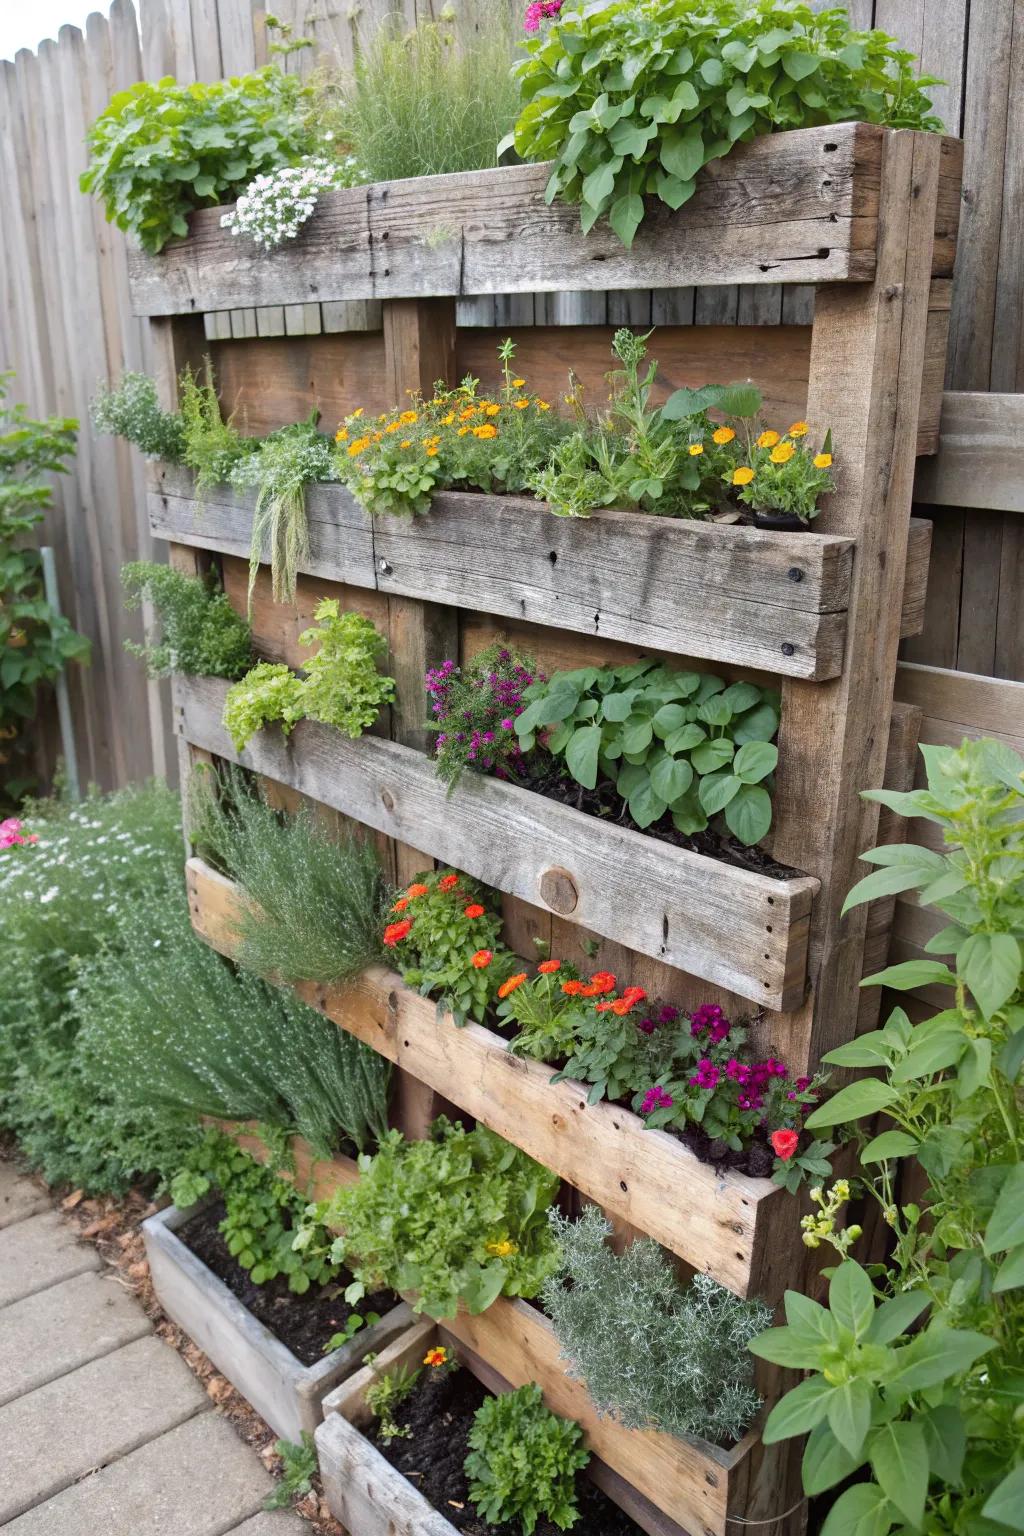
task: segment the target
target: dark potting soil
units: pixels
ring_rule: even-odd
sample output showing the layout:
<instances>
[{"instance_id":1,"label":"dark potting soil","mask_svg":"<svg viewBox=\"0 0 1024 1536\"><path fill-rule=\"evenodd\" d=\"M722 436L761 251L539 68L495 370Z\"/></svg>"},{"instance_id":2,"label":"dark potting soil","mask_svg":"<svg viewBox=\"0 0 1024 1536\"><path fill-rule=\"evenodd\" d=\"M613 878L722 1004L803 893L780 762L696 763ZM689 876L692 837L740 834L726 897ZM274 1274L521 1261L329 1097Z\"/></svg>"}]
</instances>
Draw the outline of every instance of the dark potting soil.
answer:
<instances>
[{"instance_id":1,"label":"dark potting soil","mask_svg":"<svg viewBox=\"0 0 1024 1536\"><path fill-rule=\"evenodd\" d=\"M463 1469L473 1417L488 1393L467 1368L452 1372L424 1375L411 1396L394 1411L397 1422L410 1428L410 1436L381 1441L372 1430L371 1438L390 1464L403 1474L448 1521L466 1536L522 1536L519 1521L490 1525L479 1517L469 1499L469 1483ZM640 1528L582 1474L577 1474L577 1496L581 1514L575 1530L588 1536L639 1536ZM557 1527L544 1518L536 1525L535 1536L560 1536Z\"/></svg>"},{"instance_id":2,"label":"dark potting soil","mask_svg":"<svg viewBox=\"0 0 1024 1536\"><path fill-rule=\"evenodd\" d=\"M179 1239L225 1284L234 1296L306 1366L314 1365L324 1357L327 1340L342 1329L353 1311L365 1317L371 1310L382 1316L400 1300L388 1291L365 1297L355 1308L346 1303L343 1292L353 1277L344 1269L324 1287L314 1285L302 1296L289 1291L287 1277L279 1276L264 1285L256 1285L230 1253L218 1226L225 1216L225 1206L220 1200L206 1207L176 1232Z\"/></svg>"},{"instance_id":3,"label":"dark potting soil","mask_svg":"<svg viewBox=\"0 0 1024 1536\"><path fill-rule=\"evenodd\" d=\"M709 828L697 834L687 835L678 831L667 813L660 821L641 829L630 816L626 803L621 800L610 781L604 779L592 790L588 790L566 775L551 760L543 762L529 761L521 784L535 792L610 823L689 851L707 856L729 866L746 869L777 879L790 878L800 872L778 862L760 846L747 847L728 835Z\"/></svg>"}]
</instances>

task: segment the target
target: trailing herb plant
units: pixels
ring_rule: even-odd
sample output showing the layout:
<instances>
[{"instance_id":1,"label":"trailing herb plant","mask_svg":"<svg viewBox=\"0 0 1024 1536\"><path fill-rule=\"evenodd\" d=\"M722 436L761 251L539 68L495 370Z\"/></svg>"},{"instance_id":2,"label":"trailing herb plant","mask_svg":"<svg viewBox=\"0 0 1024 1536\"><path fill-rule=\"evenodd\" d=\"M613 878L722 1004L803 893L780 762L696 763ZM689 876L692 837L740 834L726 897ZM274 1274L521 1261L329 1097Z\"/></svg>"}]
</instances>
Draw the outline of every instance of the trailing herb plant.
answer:
<instances>
[{"instance_id":1,"label":"trailing herb plant","mask_svg":"<svg viewBox=\"0 0 1024 1536\"><path fill-rule=\"evenodd\" d=\"M182 427L182 461L193 473L196 498L201 507L211 489L229 481L240 462L259 450L259 440L241 437L234 424L234 416L224 421L214 381L211 361L207 358L201 375L186 367L179 377L180 412Z\"/></svg>"},{"instance_id":2,"label":"trailing herb plant","mask_svg":"<svg viewBox=\"0 0 1024 1536\"><path fill-rule=\"evenodd\" d=\"M468 1438L470 1450L464 1466L469 1480L469 1496L480 1516L491 1525L517 1522L524 1536L531 1536L539 1520L546 1519L562 1531L572 1528L579 1519L575 1484L576 1476L590 1461L590 1453L583 1445L583 1429L575 1421L558 1417L545 1406L540 1386L530 1382L514 1390L486 1397L476 1413Z\"/></svg>"},{"instance_id":3,"label":"trailing herb plant","mask_svg":"<svg viewBox=\"0 0 1024 1536\"><path fill-rule=\"evenodd\" d=\"M603 216L628 248L645 216L645 195L678 210L692 197L701 167L729 153L734 144L780 129L859 120L912 129L942 130L926 92L938 80L913 74L914 56L882 31L853 31L844 8L815 11L810 4L778 0L711 0L697 8L688 0L608 0L604 3L541 8L550 24L526 38L527 58L515 68L521 85L521 112L510 140L524 160L554 161L546 196L579 203L585 233Z\"/></svg>"},{"instance_id":4,"label":"trailing herb plant","mask_svg":"<svg viewBox=\"0 0 1024 1536\"><path fill-rule=\"evenodd\" d=\"M164 565L148 562L135 562L122 567L121 580L126 592L125 606L132 611L139 608L144 600L152 604L162 632L162 639L141 644L126 639L124 649L145 661L148 675L155 679L175 673L197 676L217 676L235 680L248 670L253 660L250 625L234 611L225 593L218 589L213 578L193 576Z\"/></svg>"},{"instance_id":5,"label":"trailing herb plant","mask_svg":"<svg viewBox=\"0 0 1024 1536\"><path fill-rule=\"evenodd\" d=\"M94 428L101 433L120 437L134 444L147 458L179 463L183 461L185 443L184 426L180 413L164 411L159 404L155 382L144 373L125 372L115 389L102 384L90 404L90 414Z\"/></svg>"},{"instance_id":6,"label":"trailing herb plant","mask_svg":"<svg viewBox=\"0 0 1024 1536\"><path fill-rule=\"evenodd\" d=\"M334 841L305 808L293 816L278 814L260 798L254 783L230 767L211 782L207 774L196 778L190 827L195 845L244 890L245 899L238 916L241 963L261 975L289 982L308 980L328 985L344 982L383 957L381 930L390 901L372 841L348 835Z\"/></svg>"},{"instance_id":7,"label":"trailing herb plant","mask_svg":"<svg viewBox=\"0 0 1024 1536\"><path fill-rule=\"evenodd\" d=\"M484 1310L500 1295L536 1296L558 1259L545 1214L558 1189L558 1177L482 1126L469 1131L440 1117L426 1140L406 1141L398 1130L388 1133L375 1157L361 1157L359 1183L336 1191L328 1203L310 1208L310 1221L341 1232L330 1248L332 1262L345 1264L368 1293L384 1288L414 1294L413 1309L438 1319L454 1316L460 1301L473 1314ZM315 1247L318 1234L305 1226L296 1243Z\"/></svg>"},{"instance_id":8,"label":"trailing herb plant","mask_svg":"<svg viewBox=\"0 0 1024 1536\"><path fill-rule=\"evenodd\" d=\"M497 778L514 777L521 773L523 753L514 729L517 716L523 711L523 691L539 679L536 663L499 641L483 650L464 668L449 659L426 673L426 686L434 719L429 727L436 731L436 774L452 791L466 767L493 773Z\"/></svg>"},{"instance_id":9,"label":"trailing herb plant","mask_svg":"<svg viewBox=\"0 0 1024 1536\"><path fill-rule=\"evenodd\" d=\"M311 483L334 478L333 457L330 442L315 429L318 413L315 409L305 421L282 428L259 441L254 451L238 459L230 470L231 483L238 489L256 488L251 537L249 588L250 605L261 560L270 560L274 601L294 601L298 567L309 555L309 534L306 507L306 486Z\"/></svg>"},{"instance_id":10,"label":"trailing herb plant","mask_svg":"<svg viewBox=\"0 0 1024 1536\"><path fill-rule=\"evenodd\" d=\"M1020 1409L1024 1348L1024 1193L1020 1081L1024 1052L1024 760L999 742L978 741L951 748L923 747L928 787L908 793L878 790L869 795L903 816L920 816L940 829L945 851L905 843L876 849L864 857L880 866L849 893L847 907L910 889L949 920L925 947L932 957L893 965L864 983L906 990L928 985L948 989L948 1006L916 1025L897 1007L885 1026L829 1053L827 1063L876 1071L842 1089L807 1120L812 1128L859 1121L860 1167L856 1179L814 1192L816 1210L802 1222L804 1242L814 1249L827 1242L839 1253L826 1308L796 1293L787 1293L787 1326L764 1333L750 1347L762 1358L811 1373L774 1408L764 1429L766 1443L810 1433L802 1463L805 1492L820 1495L859 1475L837 1498L823 1526L823 1536L859 1529L944 1536L1020 1530L1024 1483ZM887 1262L864 1267L849 1255L862 1231L836 1219L853 1194L876 1199L894 1240ZM929 1182L912 1202L897 1194L897 1174L913 1158Z\"/></svg>"},{"instance_id":11,"label":"trailing herb plant","mask_svg":"<svg viewBox=\"0 0 1024 1536\"><path fill-rule=\"evenodd\" d=\"M753 1364L746 1349L749 1341L772 1323L772 1309L737 1297L700 1272L686 1286L680 1282L669 1259L651 1238L638 1238L617 1255L607 1243L613 1229L598 1207L586 1206L575 1222L552 1210L548 1216L562 1257L559 1269L545 1284L541 1298L571 1375L583 1382L600 1415L610 1415L628 1428L651 1429L726 1445L739 1440L756 1416L761 1400L754 1386Z\"/></svg>"},{"instance_id":12,"label":"trailing herb plant","mask_svg":"<svg viewBox=\"0 0 1024 1536\"><path fill-rule=\"evenodd\" d=\"M500 940L502 921L500 913L489 913L484 903L493 895L469 877L450 871L425 871L400 895L391 908L392 921L385 926L381 940L385 948L395 953L401 963L403 980L424 995L439 994L438 1012L450 1011L457 1026L471 1018L481 1023L485 1019L497 991L519 961Z\"/></svg>"}]
</instances>

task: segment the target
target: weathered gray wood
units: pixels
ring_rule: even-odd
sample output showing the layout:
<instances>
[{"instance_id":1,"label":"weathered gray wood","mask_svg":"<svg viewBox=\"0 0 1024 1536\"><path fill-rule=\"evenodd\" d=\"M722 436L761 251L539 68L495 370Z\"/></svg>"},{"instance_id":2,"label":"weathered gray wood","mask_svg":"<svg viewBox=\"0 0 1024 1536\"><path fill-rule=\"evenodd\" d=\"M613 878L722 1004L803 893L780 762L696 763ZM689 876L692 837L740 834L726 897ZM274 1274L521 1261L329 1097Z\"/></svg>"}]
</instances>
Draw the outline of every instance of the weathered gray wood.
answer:
<instances>
[{"instance_id":1,"label":"weathered gray wood","mask_svg":"<svg viewBox=\"0 0 1024 1536\"><path fill-rule=\"evenodd\" d=\"M297 1443L303 1431L313 1432L322 1419L322 1398L360 1367L366 1353L380 1349L405 1331L413 1319L408 1305L399 1302L381 1320L312 1366L304 1366L281 1341L253 1316L176 1234L198 1208L183 1211L171 1207L149 1218L142 1227L155 1294L167 1315L182 1328L280 1436Z\"/></svg>"},{"instance_id":2,"label":"weathered gray wood","mask_svg":"<svg viewBox=\"0 0 1024 1536\"><path fill-rule=\"evenodd\" d=\"M303 721L288 739L275 729L259 732L239 755L220 721L227 687L221 680L188 678L175 682L175 723L187 742L268 776L513 895L554 910L576 924L782 1012L797 1006L804 994L808 918L817 881L803 876L777 880L665 844L635 831L611 825L508 783L466 773L451 796L435 775L431 759L402 745L367 736L352 742L331 728Z\"/></svg>"},{"instance_id":3,"label":"weathered gray wood","mask_svg":"<svg viewBox=\"0 0 1024 1536\"><path fill-rule=\"evenodd\" d=\"M965 392L947 392L943 399L938 454L919 463L914 488L915 500L941 505L1024 513L1024 394Z\"/></svg>"},{"instance_id":4,"label":"weathered gray wood","mask_svg":"<svg viewBox=\"0 0 1024 1536\"><path fill-rule=\"evenodd\" d=\"M547 624L666 651L807 678L828 678L841 672L853 546L846 538L810 533L789 534L716 524L658 519L626 512L604 511L587 520L556 519L543 504L523 498L446 492L436 497L431 513L414 519L368 518L346 490L333 484L309 488L310 556L303 569L310 574L388 593ZM194 501L188 475L162 467L149 498L151 530L157 537L240 555L247 554L252 498L219 487L201 510ZM924 601L921 581L910 584L916 611ZM927 552L913 568L923 578Z\"/></svg>"},{"instance_id":5,"label":"weathered gray wood","mask_svg":"<svg viewBox=\"0 0 1024 1536\"><path fill-rule=\"evenodd\" d=\"M315 1438L324 1493L332 1514L352 1536L459 1536L456 1528L428 1503L421 1493L362 1435L339 1413L332 1413L316 1431Z\"/></svg>"},{"instance_id":6,"label":"weathered gray wood","mask_svg":"<svg viewBox=\"0 0 1024 1536\"><path fill-rule=\"evenodd\" d=\"M548 166L523 166L378 184L324 195L301 240L271 253L240 251L237 239L220 226L220 209L201 210L192 217L190 236L154 257L134 250L130 272L135 313L153 315L332 300L648 288L697 282L838 282L867 280L874 270L881 129L859 123L772 134L743 145L702 172L696 194L678 214L660 206L651 210L629 252L604 224L583 237L576 206L543 202Z\"/></svg>"}]
</instances>

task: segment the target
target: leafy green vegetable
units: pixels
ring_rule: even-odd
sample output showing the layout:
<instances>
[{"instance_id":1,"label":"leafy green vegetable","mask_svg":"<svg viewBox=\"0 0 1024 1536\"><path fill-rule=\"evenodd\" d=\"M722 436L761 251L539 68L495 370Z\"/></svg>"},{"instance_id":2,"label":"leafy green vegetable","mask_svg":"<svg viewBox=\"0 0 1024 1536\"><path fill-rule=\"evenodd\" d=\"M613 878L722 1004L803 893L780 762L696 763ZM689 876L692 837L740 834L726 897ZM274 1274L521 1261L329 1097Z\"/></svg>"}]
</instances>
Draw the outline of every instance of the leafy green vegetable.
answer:
<instances>
[{"instance_id":1,"label":"leafy green vegetable","mask_svg":"<svg viewBox=\"0 0 1024 1536\"><path fill-rule=\"evenodd\" d=\"M530 1536L540 1519L548 1519L561 1530L571 1529L579 1519L575 1487L576 1474L588 1464L591 1455L583 1446L583 1430L577 1422L556 1417L544 1404L540 1386L530 1382L513 1391L487 1397L476 1413L467 1439L471 1450L464 1463L469 1482L469 1496L480 1516L492 1526L518 1520L524 1536Z\"/></svg>"}]
</instances>

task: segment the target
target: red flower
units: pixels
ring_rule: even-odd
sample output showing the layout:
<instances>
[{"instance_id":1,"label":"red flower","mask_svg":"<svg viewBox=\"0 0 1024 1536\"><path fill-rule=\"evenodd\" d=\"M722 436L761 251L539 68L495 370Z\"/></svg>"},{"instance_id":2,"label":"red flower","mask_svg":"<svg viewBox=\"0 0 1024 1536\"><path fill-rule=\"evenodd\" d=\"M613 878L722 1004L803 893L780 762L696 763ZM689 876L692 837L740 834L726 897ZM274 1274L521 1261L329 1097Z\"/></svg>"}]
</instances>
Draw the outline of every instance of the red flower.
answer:
<instances>
[{"instance_id":1,"label":"red flower","mask_svg":"<svg viewBox=\"0 0 1024 1536\"><path fill-rule=\"evenodd\" d=\"M459 877L455 874L451 873L442 877L438 882L438 889L443 892L447 892L453 889L458 883Z\"/></svg>"},{"instance_id":2,"label":"red flower","mask_svg":"<svg viewBox=\"0 0 1024 1536\"><path fill-rule=\"evenodd\" d=\"M564 994L570 996L577 996L584 995L585 991L583 983L579 980L572 979L562 983L561 989Z\"/></svg>"},{"instance_id":3,"label":"red flower","mask_svg":"<svg viewBox=\"0 0 1024 1536\"><path fill-rule=\"evenodd\" d=\"M647 995L644 988L637 986L630 986L625 989L622 995L622 1001L630 1007L634 1006L639 1001L646 999Z\"/></svg>"},{"instance_id":4,"label":"red flower","mask_svg":"<svg viewBox=\"0 0 1024 1536\"><path fill-rule=\"evenodd\" d=\"M472 956L471 963L474 968L479 969L483 969L490 965L493 958L493 952L487 949L480 949Z\"/></svg>"},{"instance_id":5,"label":"red flower","mask_svg":"<svg viewBox=\"0 0 1024 1536\"><path fill-rule=\"evenodd\" d=\"M617 984L615 975L608 971L598 971L593 974L590 980L590 984L597 989L598 994L614 990Z\"/></svg>"},{"instance_id":6,"label":"red flower","mask_svg":"<svg viewBox=\"0 0 1024 1536\"><path fill-rule=\"evenodd\" d=\"M779 1159L786 1162L795 1154L799 1141L799 1133L792 1129L781 1129L773 1132L770 1137L771 1146Z\"/></svg>"},{"instance_id":7,"label":"red flower","mask_svg":"<svg viewBox=\"0 0 1024 1536\"><path fill-rule=\"evenodd\" d=\"M404 897L397 900L390 909L395 912L402 912L408 907L408 899Z\"/></svg>"},{"instance_id":8,"label":"red flower","mask_svg":"<svg viewBox=\"0 0 1024 1536\"><path fill-rule=\"evenodd\" d=\"M485 909L482 905L475 903L467 905L464 909L464 915L470 919L476 919L485 915Z\"/></svg>"},{"instance_id":9,"label":"red flower","mask_svg":"<svg viewBox=\"0 0 1024 1536\"><path fill-rule=\"evenodd\" d=\"M526 973L519 973L512 976L502 983L498 990L498 998L504 999L520 986L527 981L527 977Z\"/></svg>"},{"instance_id":10,"label":"red flower","mask_svg":"<svg viewBox=\"0 0 1024 1536\"><path fill-rule=\"evenodd\" d=\"M407 937L413 925L411 920L407 919L399 922L390 924L384 929L383 944L388 947L394 947Z\"/></svg>"},{"instance_id":11,"label":"red flower","mask_svg":"<svg viewBox=\"0 0 1024 1536\"><path fill-rule=\"evenodd\" d=\"M413 883L408 889L406 893L407 899L414 899L422 896L428 894L429 888L426 884L420 883Z\"/></svg>"},{"instance_id":12,"label":"red flower","mask_svg":"<svg viewBox=\"0 0 1024 1536\"><path fill-rule=\"evenodd\" d=\"M552 974L556 972L560 969L560 961L556 960L546 960L539 965L538 969L540 974Z\"/></svg>"}]
</instances>

